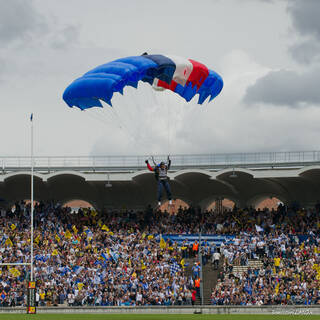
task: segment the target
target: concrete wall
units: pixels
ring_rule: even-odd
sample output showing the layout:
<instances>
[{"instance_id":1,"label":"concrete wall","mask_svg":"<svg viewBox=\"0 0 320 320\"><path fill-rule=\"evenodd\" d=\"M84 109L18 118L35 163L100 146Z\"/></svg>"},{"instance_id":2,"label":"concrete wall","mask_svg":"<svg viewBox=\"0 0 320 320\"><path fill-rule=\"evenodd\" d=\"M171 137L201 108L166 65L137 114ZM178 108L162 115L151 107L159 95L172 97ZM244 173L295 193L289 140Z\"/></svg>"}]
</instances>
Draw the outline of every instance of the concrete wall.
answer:
<instances>
[{"instance_id":1,"label":"concrete wall","mask_svg":"<svg viewBox=\"0 0 320 320\"><path fill-rule=\"evenodd\" d=\"M141 307L41 307L37 308L37 313L116 313L121 314L125 313L146 314L194 314L198 313L207 314L259 314L282 315L320 315L320 305L316 306L283 306L279 305L279 306L233 306L206 306L200 307L186 306L176 307L178 306L168 307L159 307L155 306ZM17 307L15 308L0 308L0 313L26 313L26 308Z\"/></svg>"}]
</instances>

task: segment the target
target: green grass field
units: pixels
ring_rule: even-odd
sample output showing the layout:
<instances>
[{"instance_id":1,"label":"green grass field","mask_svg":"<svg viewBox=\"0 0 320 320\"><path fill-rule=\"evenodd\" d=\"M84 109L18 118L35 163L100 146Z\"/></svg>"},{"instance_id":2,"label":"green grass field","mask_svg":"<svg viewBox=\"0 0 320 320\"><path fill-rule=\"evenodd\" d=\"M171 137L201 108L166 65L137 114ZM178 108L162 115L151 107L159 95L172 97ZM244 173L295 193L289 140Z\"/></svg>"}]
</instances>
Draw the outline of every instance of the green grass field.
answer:
<instances>
[{"instance_id":1,"label":"green grass field","mask_svg":"<svg viewBox=\"0 0 320 320\"><path fill-rule=\"evenodd\" d=\"M0 320L34 320L32 319L41 320L110 320L173 320L241 320L272 320L293 319L298 320L315 319L320 320L320 315L250 315L214 315L190 314L186 315L182 314L154 314L156 315L148 314L79 314L38 314L34 315L20 314L0 314Z\"/></svg>"}]
</instances>

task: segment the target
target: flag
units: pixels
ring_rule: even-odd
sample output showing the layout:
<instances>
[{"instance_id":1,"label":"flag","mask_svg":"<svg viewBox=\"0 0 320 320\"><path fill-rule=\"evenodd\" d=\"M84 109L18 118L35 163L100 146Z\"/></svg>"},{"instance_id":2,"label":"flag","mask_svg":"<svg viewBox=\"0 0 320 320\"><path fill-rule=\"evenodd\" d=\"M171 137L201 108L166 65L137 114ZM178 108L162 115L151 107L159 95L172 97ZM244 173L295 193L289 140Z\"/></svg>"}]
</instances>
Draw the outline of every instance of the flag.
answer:
<instances>
[{"instance_id":1,"label":"flag","mask_svg":"<svg viewBox=\"0 0 320 320\"><path fill-rule=\"evenodd\" d=\"M151 240L155 237L153 235L148 235L148 240Z\"/></svg>"},{"instance_id":2,"label":"flag","mask_svg":"<svg viewBox=\"0 0 320 320\"><path fill-rule=\"evenodd\" d=\"M78 290L81 291L84 285L83 283L78 283Z\"/></svg>"},{"instance_id":3,"label":"flag","mask_svg":"<svg viewBox=\"0 0 320 320\"><path fill-rule=\"evenodd\" d=\"M178 262L174 261L173 264L170 265L170 273L171 275L175 275L179 270L180 272L180 266L176 263Z\"/></svg>"},{"instance_id":4,"label":"flag","mask_svg":"<svg viewBox=\"0 0 320 320\"><path fill-rule=\"evenodd\" d=\"M11 247L13 246L13 244L10 238L7 238L6 242L5 240L5 245L7 245Z\"/></svg>"},{"instance_id":5,"label":"flag","mask_svg":"<svg viewBox=\"0 0 320 320\"><path fill-rule=\"evenodd\" d=\"M65 233L65 238L70 239L71 239L72 235L70 231L68 229Z\"/></svg>"},{"instance_id":6,"label":"flag","mask_svg":"<svg viewBox=\"0 0 320 320\"><path fill-rule=\"evenodd\" d=\"M108 232L109 230L109 229L104 223L102 227L101 228L101 229Z\"/></svg>"},{"instance_id":7,"label":"flag","mask_svg":"<svg viewBox=\"0 0 320 320\"><path fill-rule=\"evenodd\" d=\"M84 267L80 266L75 266L72 268L72 272L73 272L77 275L82 271Z\"/></svg>"},{"instance_id":8,"label":"flag","mask_svg":"<svg viewBox=\"0 0 320 320\"><path fill-rule=\"evenodd\" d=\"M182 259L181 259L180 263L183 268L184 268L185 264L185 262L184 258Z\"/></svg>"},{"instance_id":9,"label":"flag","mask_svg":"<svg viewBox=\"0 0 320 320\"><path fill-rule=\"evenodd\" d=\"M54 250L53 251L51 255L54 256L58 255L58 251L56 249Z\"/></svg>"},{"instance_id":10,"label":"flag","mask_svg":"<svg viewBox=\"0 0 320 320\"><path fill-rule=\"evenodd\" d=\"M60 238L56 233L55 238L58 243L60 242Z\"/></svg>"},{"instance_id":11,"label":"flag","mask_svg":"<svg viewBox=\"0 0 320 320\"><path fill-rule=\"evenodd\" d=\"M119 256L120 255L115 252L111 251L110 250L110 255L112 259L116 262L118 261Z\"/></svg>"},{"instance_id":12,"label":"flag","mask_svg":"<svg viewBox=\"0 0 320 320\"><path fill-rule=\"evenodd\" d=\"M166 247L166 243L164 239L163 239L161 235L160 246L161 249L165 249Z\"/></svg>"},{"instance_id":13,"label":"flag","mask_svg":"<svg viewBox=\"0 0 320 320\"><path fill-rule=\"evenodd\" d=\"M237 223L241 225L241 223L239 219L233 215L234 216L232 216Z\"/></svg>"},{"instance_id":14,"label":"flag","mask_svg":"<svg viewBox=\"0 0 320 320\"><path fill-rule=\"evenodd\" d=\"M147 268L142 259L141 261L141 269L144 270Z\"/></svg>"},{"instance_id":15,"label":"flag","mask_svg":"<svg viewBox=\"0 0 320 320\"><path fill-rule=\"evenodd\" d=\"M97 215L97 211L93 210L91 212L91 216L94 217Z\"/></svg>"},{"instance_id":16,"label":"flag","mask_svg":"<svg viewBox=\"0 0 320 320\"><path fill-rule=\"evenodd\" d=\"M19 277L21 274L21 272L16 268L10 268L9 271L14 277Z\"/></svg>"},{"instance_id":17,"label":"flag","mask_svg":"<svg viewBox=\"0 0 320 320\"><path fill-rule=\"evenodd\" d=\"M109 257L104 253L101 253L101 258L105 261L107 261Z\"/></svg>"},{"instance_id":18,"label":"flag","mask_svg":"<svg viewBox=\"0 0 320 320\"><path fill-rule=\"evenodd\" d=\"M265 230L263 228L257 225L255 225L256 231L258 232L262 232Z\"/></svg>"},{"instance_id":19,"label":"flag","mask_svg":"<svg viewBox=\"0 0 320 320\"><path fill-rule=\"evenodd\" d=\"M40 235L38 235L34 240L35 243L38 244L39 244L40 239Z\"/></svg>"},{"instance_id":20,"label":"flag","mask_svg":"<svg viewBox=\"0 0 320 320\"><path fill-rule=\"evenodd\" d=\"M142 239L145 239L146 235L145 232L143 232L142 237Z\"/></svg>"},{"instance_id":21,"label":"flag","mask_svg":"<svg viewBox=\"0 0 320 320\"><path fill-rule=\"evenodd\" d=\"M83 232L87 235L87 239L90 241L91 239L92 241L93 235L92 231L88 228Z\"/></svg>"},{"instance_id":22,"label":"flag","mask_svg":"<svg viewBox=\"0 0 320 320\"><path fill-rule=\"evenodd\" d=\"M76 235L78 232L78 230L74 224L72 227L72 229Z\"/></svg>"},{"instance_id":23,"label":"flag","mask_svg":"<svg viewBox=\"0 0 320 320\"><path fill-rule=\"evenodd\" d=\"M11 228L12 231L16 229L16 225L15 224L11 224L10 228Z\"/></svg>"}]
</instances>

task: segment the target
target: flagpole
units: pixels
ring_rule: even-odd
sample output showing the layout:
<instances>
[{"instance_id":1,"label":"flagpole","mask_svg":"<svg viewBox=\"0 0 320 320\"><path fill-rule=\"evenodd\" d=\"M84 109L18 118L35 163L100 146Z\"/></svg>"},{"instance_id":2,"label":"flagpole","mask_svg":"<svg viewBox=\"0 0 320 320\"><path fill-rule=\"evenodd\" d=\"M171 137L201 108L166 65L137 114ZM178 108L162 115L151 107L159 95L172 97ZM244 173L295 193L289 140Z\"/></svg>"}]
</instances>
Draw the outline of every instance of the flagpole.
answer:
<instances>
[{"instance_id":1,"label":"flagpole","mask_svg":"<svg viewBox=\"0 0 320 320\"><path fill-rule=\"evenodd\" d=\"M34 207L34 174L33 151L33 115L32 113L30 118L31 122L31 259L30 268L31 266L30 275L30 280L32 283L33 279L33 231L34 225L33 221Z\"/></svg>"}]
</instances>

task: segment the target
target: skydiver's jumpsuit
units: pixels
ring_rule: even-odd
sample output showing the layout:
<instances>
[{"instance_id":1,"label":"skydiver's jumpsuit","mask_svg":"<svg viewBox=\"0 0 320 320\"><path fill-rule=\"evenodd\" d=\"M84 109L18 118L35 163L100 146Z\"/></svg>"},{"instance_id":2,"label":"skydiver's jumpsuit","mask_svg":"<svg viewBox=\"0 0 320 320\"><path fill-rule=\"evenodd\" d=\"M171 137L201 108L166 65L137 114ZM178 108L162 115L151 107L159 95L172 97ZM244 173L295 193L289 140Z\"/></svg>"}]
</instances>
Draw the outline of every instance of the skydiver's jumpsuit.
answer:
<instances>
[{"instance_id":1,"label":"skydiver's jumpsuit","mask_svg":"<svg viewBox=\"0 0 320 320\"><path fill-rule=\"evenodd\" d=\"M168 181L167 172L170 168L171 164L171 160L170 159L167 165L165 165L164 169L161 169L161 167L157 165L153 168L148 162L147 166L149 170L155 172L155 177L157 181L158 188L157 190L157 194L158 202L161 202L163 188L165 188L168 199L168 200L172 200L172 196L170 186Z\"/></svg>"}]
</instances>

